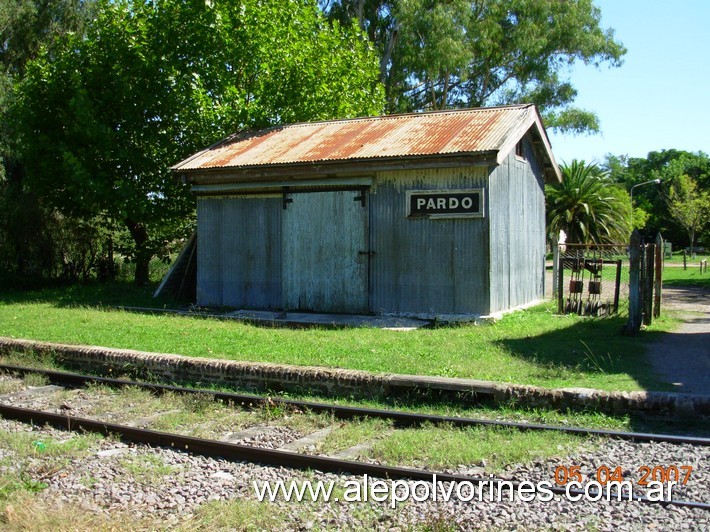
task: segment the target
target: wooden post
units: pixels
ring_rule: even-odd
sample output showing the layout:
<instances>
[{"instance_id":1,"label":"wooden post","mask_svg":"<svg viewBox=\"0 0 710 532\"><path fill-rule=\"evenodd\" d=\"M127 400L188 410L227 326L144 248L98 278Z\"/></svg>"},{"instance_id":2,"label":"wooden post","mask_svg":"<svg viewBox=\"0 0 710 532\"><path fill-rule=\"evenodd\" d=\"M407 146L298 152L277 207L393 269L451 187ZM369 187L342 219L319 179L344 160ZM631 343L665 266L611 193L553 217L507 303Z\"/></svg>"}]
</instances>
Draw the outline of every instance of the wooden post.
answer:
<instances>
[{"instance_id":1,"label":"wooden post","mask_svg":"<svg viewBox=\"0 0 710 532\"><path fill-rule=\"evenodd\" d=\"M558 270L557 287L558 309L558 314L564 314L564 295L563 274L564 270L563 265L563 257L559 257L558 265L557 272Z\"/></svg>"},{"instance_id":2,"label":"wooden post","mask_svg":"<svg viewBox=\"0 0 710 532\"><path fill-rule=\"evenodd\" d=\"M620 292L621 276L622 264L622 260L617 260L616 263L615 291L614 294L614 311L613 309L614 314L618 314Z\"/></svg>"},{"instance_id":3,"label":"wooden post","mask_svg":"<svg viewBox=\"0 0 710 532\"><path fill-rule=\"evenodd\" d=\"M663 259L664 253L664 242L659 231L656 238L655 268L654 297L653 318L659 318L661 314L662 290Z\"/></svg>"},{"instance_id":4,"label":"wooden post","mask_svg":"<svg viewBox=\"0 0 710 532\"><path fill-rule=\"evenodd\" d=\"M643 325L649 325L652 323L653 315L653 295L654 277L655 255L655 244L648 244L645 246L644 261L645 261L641 300L643 309Z\"/></svg>"},{"instance_id":5,"label":"wooden post","mask_svg":"<svg viewBox=\"0 0 710 532\"><path fill-rule=\"evenodd\" d=\"M682 253L683 259L683 266L684 270L687 270L687 255L685 250L684 249Z\"/></svg>"},{"instance_id":6,"label":"wooden post","mask_svg":"<svg viewBox=\"0 0 710 532\"><path fill-rule=\"evenodd\" d=\"M629 282L629 315L625 331L629 335L636 335L640 329L641 321L640 286L640 269L641 263L640 259L641 249L641 238L638 230L634 230L631 236L629 248L630 265Z\"/></svg>"},{"instance_id":7,"label":"wooden post","mask_svg":"<svg viewBox=\"0 0 710 532\"><path fill-rule=\"evenodd\" d=\"M558 266L560 254L558 239L557 237L553 239L552 245L553 259L553 269L552 288L552 292L553 298L557 295L558 289L558 280L559 271Z\"/></svg>"}]
</instances>

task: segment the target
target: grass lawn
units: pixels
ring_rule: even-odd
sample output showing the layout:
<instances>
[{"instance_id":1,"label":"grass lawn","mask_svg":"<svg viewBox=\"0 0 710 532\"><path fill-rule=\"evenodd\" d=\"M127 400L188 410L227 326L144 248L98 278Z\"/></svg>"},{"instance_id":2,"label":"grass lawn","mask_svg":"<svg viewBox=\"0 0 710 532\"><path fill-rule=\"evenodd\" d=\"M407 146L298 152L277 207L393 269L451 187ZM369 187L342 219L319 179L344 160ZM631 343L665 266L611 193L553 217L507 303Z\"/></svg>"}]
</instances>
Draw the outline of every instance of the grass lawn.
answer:
<instances>
[{"instance_id":1,"label":"grass lawn","mask_svg":"<svg viewBox=\"0 0 710 532\"><path fill-rule=\"evenodd\" d=\"M688 263L688 269L684 270L681 266L677 265L669 266L667 262L663 272L663 281L665 286L699 286L710 290L710 271L706 271L701 274L698 261L694 261L693 264Z\"/></svg>"},{"instance_id":2,"label":"grass lawn","mask_svg":"<svg viewBox=\"0 0 710 532\"><path fill-rule=\"evenodd\" d=\"M204 357L358 369L369 371L473 378L554 387L586 387L613 390L663 389L644 361L645 343L675 326L672 317L659 320L639 338L627 338L618 334L626 319L616 317L595 319L555 315L553 304L545 304L528 310L510 314L494 324L451 327L404 332L369 329L303 329L297 330L257 327L236 322L167 315L144 315L109 309L110 305L155 305L148 291L121 284L113 284L0 294L0 335L64 343L97 345Z\"/></svg>"}]
</instances>

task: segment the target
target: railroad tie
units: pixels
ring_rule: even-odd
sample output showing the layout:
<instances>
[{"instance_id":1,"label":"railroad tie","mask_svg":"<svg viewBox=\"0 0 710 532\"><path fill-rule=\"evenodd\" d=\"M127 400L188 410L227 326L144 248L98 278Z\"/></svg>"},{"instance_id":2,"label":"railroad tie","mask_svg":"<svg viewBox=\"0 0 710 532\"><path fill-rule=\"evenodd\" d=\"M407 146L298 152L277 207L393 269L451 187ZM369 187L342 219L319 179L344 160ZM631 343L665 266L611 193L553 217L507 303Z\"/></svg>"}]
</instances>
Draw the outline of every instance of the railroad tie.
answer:
<instances>
[{"instance_id":1,"label":"railroad tie","mask_svg":"<svg viewBox=\"0 0 710 532\"><path fill-rule=\"evenodd\" d=\"M258 425L256 426L252 426L240 431L228 433L220 440L226 442L236 442L261 435L273 434L279 431L281 427L271 426L262 426Z\"/></svg>"},{"instance_id":2,"label":"railroad tie","mask_svg":"<svg viewBox=\"0 0 710 532\"><path fill-rule=\"evenodd\" d=\"M46 385L48 386L32 387L20 391L2 395L0 395L0 400L9 400L10 402L21 401L38 396L54 394L65 389L64 387L53 385Z\"/></svg>"},{"instance_id":3,"label":"railroad tie","mask_svg":"<svg viewBox=\"0 0 710 532\"><path fill-rule=\"evenodd\" d=\"M322 441L333 431L333 427L326 427L316 431L303 437L286 444L278 448L278 450L292 452L297 452L304 447L313 446Z\"/></svg>"}]
</instances>

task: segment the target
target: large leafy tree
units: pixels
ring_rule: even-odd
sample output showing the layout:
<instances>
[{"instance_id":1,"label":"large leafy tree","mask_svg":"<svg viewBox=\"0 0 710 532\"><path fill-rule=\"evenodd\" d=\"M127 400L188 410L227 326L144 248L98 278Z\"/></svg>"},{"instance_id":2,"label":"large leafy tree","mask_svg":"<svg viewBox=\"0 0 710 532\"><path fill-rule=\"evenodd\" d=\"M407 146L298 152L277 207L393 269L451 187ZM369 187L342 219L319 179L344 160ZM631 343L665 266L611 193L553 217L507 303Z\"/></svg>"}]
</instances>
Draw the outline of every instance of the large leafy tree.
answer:
<instances>
[{"instance_id":1,"label":"large leafy tree","mask_svg":"<svg viewBox=\"0 0 710 532\"><path fill-rule=\"evenodd\" d=\"M24 77L28 63L37 57L42 49L50 55L55 43L70 32L81 33L83 26L91 11L94 0L7 0L0 2L0 272L5 281L48 272L54 268L58 238L52 233L59 219L56 212L40 197L28 188L25 179L25 166L20 156L17 131L10 112L16 102L16 88Z\"/></svg>"},{"instance_id":2,"label":"large leafy tree","mask_svg":"<svg viewBox=\"0 0 710 532\"><path fill-rule=\"evenodd\" d=\"M11 128L12 123L7 115L14 99L16 85L23 79L27 64L38 55L41 49L51 50L56 41L71 32L80 32L93 4L92 0L13 0L0 2L0 154L3 163L0 167L0 180L4 175L9 179L19 180L22 174L17 158L15 142L16 134Z\"/></svg>"},{"instance_id":3,"label":"large leafy tree","mask_svg":"<svg viewBox=\"0 0 710 532\"><path fill-rule=\"evenodd\" d=\"M65 212L86 217L100 215L123 224L132 235L137 284L147 281L149 260L189 219L194 208L185 186L175 182L168 168L185 156L236 130L280 123L377 113L382 107L375 56L355 25L329 25L315 4L308 0L281 2L277 0L154 0L101 0L97 14L84 35L69 35L58 49L30 64L22 89L17 121L24 126L23 142L32 186Z\"/></svg>"},{"instance_id":4,"label":"large leafy tree","mask_svg":"<svg viewBox=\"0 0 710 532\"><path fill-rule=\"evenodd\" d=\"M678 176L670 186L666 198L668 211L673 220L683 227L687 231L691 252L695 244L696 234L708 225L710 214L710 191L700 191L696 181L687 175L683 174Z\"/></svg>"},{"instance_id":5,"label":"large leafy tree","mask_svg":"<svg viewBox=\"0 0 710 532\"><path fill-rule=\"evenodd\" d=\"M587 164L583 161L574 160L569 164L562 165L562 183L554 185L549 185L546 190L546 206L548 235L552 238L559 234L560 230L565 231L568 243L595 244L606 244L624 242L628 239L631 228L631 206L628 193L622 188L615 185L596 164Z\"/></svg>"},{"instance_id":6,"label":"large leafy tree","mask_svg":"<svg viewBox=\"0 0 710 532\"><path fill-rule=\"evenodd\" d=\"M668 201L670 192L683 177L687 176L697 187L697 194L710 193L710 157L701 151L696 153L673 149L650 152L646 158L607 155L604 167L609 171L611 178L629 190L635 185L655 179L661 180L661 186L653 185L637 187L634 191L634 202L635 210L643 210L645 214L645 231L648 237L652 237L659 232L671 242L682 245L689 245L689 233L671 214Z\"/></svg>"},{"instance_id":7,"label":"large leafy tree","mask_svg":"<svg viewBox=\"0 0 710 532\"><path fill-rule=\"evenodd\" d=\"M615 39L613 30L600 27L600 11L591 0L452 0L445 2L434 0L335 0L322 4L329 17L341 20L354 16L378 49L381 59L380 77L386 87L388 111L408 111L466 106L470 107L525 102L536 103L542 111L547 126L574 132L589 132L599 130L598 118L592 113L573 106L577 93L565 74L569 65L579 60L585 64L619 66L625 51L623 45Z\"/></svg>"}]
</instances>

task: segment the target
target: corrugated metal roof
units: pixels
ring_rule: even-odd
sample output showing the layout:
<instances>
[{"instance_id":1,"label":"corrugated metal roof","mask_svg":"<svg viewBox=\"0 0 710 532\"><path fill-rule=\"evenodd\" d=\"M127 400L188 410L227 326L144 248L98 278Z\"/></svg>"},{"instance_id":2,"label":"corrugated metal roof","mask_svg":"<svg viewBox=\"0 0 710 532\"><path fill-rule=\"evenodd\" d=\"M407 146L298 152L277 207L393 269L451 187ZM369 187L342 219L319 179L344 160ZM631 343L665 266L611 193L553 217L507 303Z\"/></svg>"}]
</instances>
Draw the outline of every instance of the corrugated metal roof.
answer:
<instances>
[{"instance_id":1,"label":"corrugated metal roof","mask_svg":"<svg viewBox=\"0 0 710 532\"><path fill-rule=\"evenodd\" d=\"M239 133L189 158L172 168L176 171L225 168L235 168L328 161L342 161L362 159L441 155L499 151L513 133L523 134L535 121L541 126L536 109L531 105L509 106L363 118L296 124L276 127L260 131Z\"/></svg>"}]
</instances>

